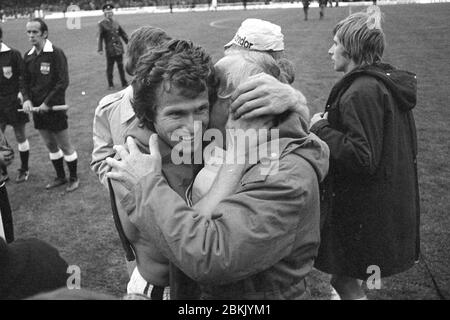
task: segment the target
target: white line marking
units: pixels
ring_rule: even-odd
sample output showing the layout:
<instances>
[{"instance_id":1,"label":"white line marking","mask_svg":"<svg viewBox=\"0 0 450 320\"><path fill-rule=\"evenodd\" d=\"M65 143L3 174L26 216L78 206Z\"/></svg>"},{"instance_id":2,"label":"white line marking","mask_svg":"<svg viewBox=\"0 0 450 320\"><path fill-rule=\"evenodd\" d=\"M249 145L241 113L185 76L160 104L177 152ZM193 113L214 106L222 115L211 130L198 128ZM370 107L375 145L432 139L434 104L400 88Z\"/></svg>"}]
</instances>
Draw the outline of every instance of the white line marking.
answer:
<instances>
[{"instance_id":1,"label":"white line marking","mask_svg":"<svg viewBox=\"0 0 450 320\"><path fill-rule=\"evenodd\" d=\"M214 28L223 29L232 29L234 28L227 26L225 26L219 25L224 22L234 20L229 18L228 18L226 19L221 19L211 22L209 25Z\"/></svg>"}]
</instances>

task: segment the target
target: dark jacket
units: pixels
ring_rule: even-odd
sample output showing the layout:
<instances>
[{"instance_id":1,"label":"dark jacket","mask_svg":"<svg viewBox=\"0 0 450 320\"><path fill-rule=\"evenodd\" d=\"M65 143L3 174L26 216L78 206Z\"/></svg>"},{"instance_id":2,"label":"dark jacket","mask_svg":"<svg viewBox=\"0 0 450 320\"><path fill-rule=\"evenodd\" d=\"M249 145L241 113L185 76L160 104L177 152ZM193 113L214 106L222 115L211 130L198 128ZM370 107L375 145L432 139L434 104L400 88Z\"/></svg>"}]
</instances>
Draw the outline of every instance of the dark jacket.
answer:
<instances>
[{"instance_id":1,"label":"dark jacket","mask_svg":"<svg viewBox=\"0 0 450 320\"><path fill-rule=\"evenodd\" d=\"M4 43L0 43L1 48L0 53L0 107L5 107L6 104L10 104L11 101L16 102L20 87L22 83L23 71L23 61L20 52L14 49L10 49Z\"/></svg>"},{"instance_id":2,"label":"dark jacket","mask_svg":"<svg viewBox=\"0 0 450 320\"><path fill-rule=\"evenodd\" d=\"M14 240L14 235L13 218L11 208L7 191L5 183L6 177L3 173L0 177L0 229L3 225L3 230L0 231L5 237L6 242L9 243ZM14 151L9 145L4 135L0 129L0 151L4 152L6 151L14 156ZM0 162L0 165L5 165L5 162Z\"/></svg>"},{"instance_id":3,"label":"dark jacket","mask_svg":"<svg viewBox=\"0 0 450 320\"><path fill-rule=\"evenodd\" d=\"M310 129L328 144L330 151L330 171L328 179L333 189L330 193L332 200L332 208L327 217L323 228L319 256L315 263L317 268L328 273L343 275L364 279L371 275L366 272L369 265L376 265L380 267L382 277L398 273L410 268L419 257L419 195L416 162L417 148L416 130L412 110L416 103L416 76L409 72L398 70L387 64L376 65L358 68L346 75L333 88L327 102L328 120L320 120Z\"/></svg>"},{"instance_id":4,"label":"dark jacket","mask_svg":"<svg viewBox=\"0 0 450 320\"><path fill-rule=\"evenodd\" d=\"M110 57L121 55L125 52L120 38L122 38L125 43L128 43L128 37L126 33L122 28L116 21L107 19L102 19L98 24L99 28L98 41L98 51L103 51L103 41L105 42L106 54L109 58Z\"/></svg>"},{"instance_id":5,"label":"dark jacket","mask_svg":"<svg viewBox=\"0 0 450 320\"><path fill-rule=\"evenodd\" d=\"M61 105L65 104L65 92L69 84L68 66L67 59L64 53L61 49L56 47L47 39L43 49L38 56L34 47L24 55L25 70L24 75L24 92L23 90L24 101L31 100L34 106L37 107L44 102L50 107L57 105Z\"/></svg>"}]
</instances>

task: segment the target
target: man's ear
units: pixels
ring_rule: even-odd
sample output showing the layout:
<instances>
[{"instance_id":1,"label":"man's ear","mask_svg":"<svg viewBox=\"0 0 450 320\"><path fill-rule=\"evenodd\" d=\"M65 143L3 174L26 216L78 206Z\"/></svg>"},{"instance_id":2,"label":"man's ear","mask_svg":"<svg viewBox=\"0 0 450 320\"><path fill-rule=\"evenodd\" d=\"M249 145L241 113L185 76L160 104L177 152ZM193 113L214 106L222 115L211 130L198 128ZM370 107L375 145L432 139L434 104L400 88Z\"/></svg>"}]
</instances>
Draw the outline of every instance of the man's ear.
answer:
<instances>
[{"instance_id":1,"label":"man's ear","mask_svg":"<svg viewBox=\"0 0 450 320\"><path fill-rule=\"evenodd\" d=\"M48 31L44 31L42 34L45 39L49 38L48 37Z\"/></svg>"}]
</instances>

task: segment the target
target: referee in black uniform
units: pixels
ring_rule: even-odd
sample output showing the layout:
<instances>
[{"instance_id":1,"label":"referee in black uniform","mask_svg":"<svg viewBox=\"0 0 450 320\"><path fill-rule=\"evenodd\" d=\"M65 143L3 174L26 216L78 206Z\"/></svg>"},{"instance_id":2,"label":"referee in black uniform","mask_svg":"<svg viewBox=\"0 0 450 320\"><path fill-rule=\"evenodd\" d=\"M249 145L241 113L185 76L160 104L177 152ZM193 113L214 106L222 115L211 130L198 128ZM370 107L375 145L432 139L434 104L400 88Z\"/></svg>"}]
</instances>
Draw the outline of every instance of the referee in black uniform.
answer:
<instances>
[{"instance_id":1,"label":"referee in black uniform","mask_svg":"<svg viewBox=\"0 0 450 320\"><path fill-rule=\"evenodd\" d=\"M78 188L79 182L77 175L77 153L69 140L67 116L66 111L52 111L53 106L65 104L65 92L69 82L67 59L63 51L51 43L48 39L48 28L45 22L39 18L34 18L27 23L26 28L29 41L34 47L24 55L25 68L24 73L23 110L33 114L34 125L43 139L50 154L50 158L56 171L57 177L46 186L47 190L67 183L63 162L65 160L69 169L70 176L66 190L70 192Z\"/></svg>"},{"instance_id":2,"label":"referee in black uniform","mask_svg":"<svg viewBox=\"0 0 450 320\"><path fill-rule=\"evenodd\" d=\"M114 64L116 61L118 69L123 89L128 86L125 76L123 61L124 48L121 39L122 38L125 43L128 43L128 37L126 33L117 21L113 20L113 10L114 6L111 4L104 4L103 9L105 18L98 22L99 29L98 40L98 50L99 54L103 54L103 42L105 42L107 66L107 76L108 86L109 90L114 89L113 76L113 70Z\"/></svg>"},{"instance_id":3,"label":"referee in black uniform","mask_svg":"<svg viewBox=\"0 0 450 320\"><path fill-rule=\"evenodd\" d=\"M0 29L0 128L3 133L9 124L13 127L15 136L18 146L21 162L21 166L15 181L19 183L26 181L29 176L28 159L29 161L29 142L26 137L25 130L25 126L29 119L27 114L18 111L21 106L21 102L22 96L20 92L20 88L23 80L23 61L20 52L7 46L3 41L3 34L1 26ZM3 179L7 180L6 167L2 167L3 171Z\"/></svg>"}]
</instances>

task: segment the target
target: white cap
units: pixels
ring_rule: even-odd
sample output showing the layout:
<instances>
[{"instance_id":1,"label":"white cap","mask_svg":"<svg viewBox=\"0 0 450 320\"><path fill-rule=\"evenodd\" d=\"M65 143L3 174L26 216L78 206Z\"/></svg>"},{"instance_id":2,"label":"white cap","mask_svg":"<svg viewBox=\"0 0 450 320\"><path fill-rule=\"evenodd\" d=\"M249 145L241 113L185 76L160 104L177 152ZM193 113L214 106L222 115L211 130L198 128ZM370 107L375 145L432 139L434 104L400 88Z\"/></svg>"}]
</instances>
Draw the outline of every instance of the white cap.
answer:
<instances>
[{"instance_id":1,"label":"white cap","mask_svg":"<svg viewBox=\"0 0 450 320\"><path fill-rule=\"evenodd\" d=\"M280 51L284 50L284 37L281 31L281 27L270 22L258 19L245 19L242 23L232 40L224 46L226 49L234 44L249 50L264 51Z\"/></svg>"}]
</instances>

